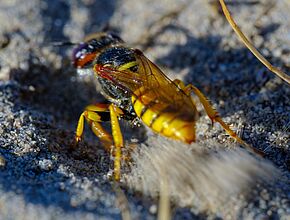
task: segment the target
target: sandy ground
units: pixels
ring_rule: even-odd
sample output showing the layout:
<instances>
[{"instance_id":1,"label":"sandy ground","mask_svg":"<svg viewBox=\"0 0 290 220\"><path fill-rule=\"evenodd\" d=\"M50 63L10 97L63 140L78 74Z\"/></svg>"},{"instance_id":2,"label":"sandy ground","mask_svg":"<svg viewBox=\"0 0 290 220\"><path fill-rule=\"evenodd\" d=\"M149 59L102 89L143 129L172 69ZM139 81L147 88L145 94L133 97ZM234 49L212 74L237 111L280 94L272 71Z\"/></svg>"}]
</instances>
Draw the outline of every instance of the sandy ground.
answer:
<instances>
[{"instance_id":1,"label":"sandy ground","mask_svg":"<svg viewBox=\"0 0 290 220\"><path fill-rule=\"evenodd\" d=\"M1 0L0 5L0 219L121 219L128 208L132 219L156 219L158 211L158 195L161 172L165 170L169 175L169 184L171 199L171 214L173 219L203 219L207 218L238 219L286 219L290 217L289 199L290 195L289 118L289 85L276 77L254 58L248 50L239 42L223 16L213 2L200 0L191 1L153 0L136 1L128 0L119 1L75 0ZM140 48L173 79L178 78L195 85L204 92L226 121L234 127L245 140L266 153L264 160L257 158L242 150L232 150L236 146L218 125L211 127L211 123L202 110L197 125L197 143L189 146L167 140L143 129L132 129L126 124L122 125L127 144L139 139L129 170L125 163L120 192L109 178L112 172L112 158L103 149L100 142L86 129L85 140L76 147L73 143L74 131L79 116L86 105L104 100L96 91L94 83L77 75L71 64L72 47L54 47L51 42L60 41L80 42L86 34L99 31L106 26L118 33L129 44ZM278 67L290 73L290 4L288 0L262 1L231 1L229 6L238 24L267 58ZM146 33L154 37L145 45L143 40Z\"/></svg>"}]
</instances>

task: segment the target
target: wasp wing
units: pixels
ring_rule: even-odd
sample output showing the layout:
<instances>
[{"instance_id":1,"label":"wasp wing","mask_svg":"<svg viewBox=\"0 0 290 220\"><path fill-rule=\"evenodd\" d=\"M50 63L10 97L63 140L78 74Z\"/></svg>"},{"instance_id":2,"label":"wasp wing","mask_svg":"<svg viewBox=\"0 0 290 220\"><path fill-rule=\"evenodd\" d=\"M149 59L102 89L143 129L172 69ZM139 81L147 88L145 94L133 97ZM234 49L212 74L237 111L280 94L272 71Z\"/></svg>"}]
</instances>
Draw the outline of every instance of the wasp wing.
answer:
<instances>
[{"instance_id":1,"label":"wasp wing","mask_svg":"<svg viewBox=\"0 0 290 220\"><path fill-rule=\"evenodd\" d=\"M154 99L156 102L165 104L172 107L171 111L178 111L183 110L184 114L188 111L185 109L191 109L190 106L194 108L190 98L172 81L152 62L148 58L144 56L142 52L136 49L135 55L138 68L136 72L129 70L118 70L108 67L101 66L97 66L96 71L100 77L105 78L113 82L116 86L132 93L132 95L139 99L144 105L149 104L145 101ZM140 91L142 88L142 98L140 98Z\"/></svg>"},{"instance_id":2,"label":"wasp wing","mask_svg":"<svg viewBox=\"0 0 290 220\"><path fill-rule=\"evenodd\" d=\"M160 102L172 103L173 104L178 105L180 102L184 104L185 101L188 100L187 95L172 81L152 62L146 57L142 54L144 53L138 51L136 58L139 67L138 68L138 72L143 78L142 82L143 84L142 86L146 89L151 91L151 93L154 92L155 94L156 99Z\"/></svg>"}]
</instances>

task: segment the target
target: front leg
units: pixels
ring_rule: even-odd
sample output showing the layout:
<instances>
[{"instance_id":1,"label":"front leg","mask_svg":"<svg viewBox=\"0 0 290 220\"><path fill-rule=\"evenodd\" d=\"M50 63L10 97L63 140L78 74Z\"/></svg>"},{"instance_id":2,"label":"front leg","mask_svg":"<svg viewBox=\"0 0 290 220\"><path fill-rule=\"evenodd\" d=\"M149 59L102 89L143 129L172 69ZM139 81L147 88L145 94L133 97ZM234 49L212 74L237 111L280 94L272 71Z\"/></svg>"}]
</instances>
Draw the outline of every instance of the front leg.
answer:
<instances>
[{"instance_id":1,"label":"front leg","mask_svg":"<svg viewBox=\"0 0 290 220\"><path fill-rule=\"evenodd\" d=\"M90 127L93 132L100 140L104 146L106 150L110 152L111 148L113 144L113 140L110 134L101 126L100 122L103 122L104 120L101 116L101 114L109 114L109 104L96 104L92 105L88 105L85 109L83 113L81 115L78 121L75 138L78 143L82 138L84 127L84 121L86 120L90 126ZM106 120L110 120L108 116Z\"/></svg>"},{"instance_id":2,"label":"front leg","mask_svg":"<svg viewBox=\"0 0 290 220\"><path fill-rule=\"evenodd\" d=\"M113 146L114 152L113 151L114 159L114 176L115 180L120 181L121 160L122 154L121 149L124 145L123 143L123 139L118 119L124 112L119 108L113 104L96 104L94 105L90 105L86 107L84 111L81 115L79 119L76 131L76 135L75 138L77 142L80 141L83 134L84 127L84 123L85 119L86 119L95 135L99 138L105 147L107 151L111 151ZM102 121L101 113L108 113L110 117L106 119L111 121L112 137L100 124L103 120Z\"/></svg>"},{"instance_id":3,"label":"front leg","mask_svg":"<svg viewBox=\"0 0 290 220\"><path fill-rule=\"evenodd\" d=\"M112 103L109 107L110 114L111 120L111 124L112 134L114 142L114 177L116 181L119 181L120 180L121 166L121 159L122 155L121 148L124 146L123 139L118 119L123 113L123 111L115 105L113 104Z\"/></svg>"}]
</instances>

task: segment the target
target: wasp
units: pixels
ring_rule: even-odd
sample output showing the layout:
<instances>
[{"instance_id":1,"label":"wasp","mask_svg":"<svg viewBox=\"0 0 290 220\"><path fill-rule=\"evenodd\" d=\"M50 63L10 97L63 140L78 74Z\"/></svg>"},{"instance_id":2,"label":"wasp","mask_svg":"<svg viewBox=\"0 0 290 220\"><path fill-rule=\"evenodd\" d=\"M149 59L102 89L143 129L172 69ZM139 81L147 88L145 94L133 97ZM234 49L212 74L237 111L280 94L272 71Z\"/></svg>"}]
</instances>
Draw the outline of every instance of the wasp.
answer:
<instances>
[{"instance_id":1,"label":"wasp","mask_svg":"<svg viewBox=\"0 0 290 220\"><path fill-rule=\"evenodd\" d=\"M78 121L75 138L77 142L81 140L83 133L85 120L87 121L92 131L101 141L108 151L113 151L114 155L114 176L115 180L120 180L121 167L122 149L124 143L119 123L120 119L131 121L138 119L155 132L171 139L177 140L189 144L196 141L195 132L195 125L198 118L198 112L192 97L193 92L199 99L211 121L219 123L229 135L239 143L252 151L260 153L259 151L243 141L222 119L202 92L192 84L186 85L179 79L171 80L160 70L160 68L147 58L140 50L128 47L120 37L111 33L101 32L88 37L84 42L79 44L75 49L73 53L73 62L79 73L91 72L95 75L100 86L99 92L110 102L106 104L96 104L88 105L81 115ZM102 127L101 122L111 120L111 126L112 134L110 134Z\"/></svg>"}]
</instances>

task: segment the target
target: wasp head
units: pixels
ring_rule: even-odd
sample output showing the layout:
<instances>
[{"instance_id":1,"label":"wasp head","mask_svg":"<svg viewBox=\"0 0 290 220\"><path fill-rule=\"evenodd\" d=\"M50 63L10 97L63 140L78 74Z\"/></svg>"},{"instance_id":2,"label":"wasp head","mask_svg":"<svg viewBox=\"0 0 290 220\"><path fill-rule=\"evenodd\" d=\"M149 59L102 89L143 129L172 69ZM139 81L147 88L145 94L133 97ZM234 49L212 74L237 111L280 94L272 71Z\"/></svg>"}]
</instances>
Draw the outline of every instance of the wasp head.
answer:
<instances>
[{"instance_id":1,"label":"wasp head","mask_svg":"<svg viewBox=\"0 0 290 220\"><path fill-rule=\"evenodd\" d=\"M91 35L86 38L84 42L80 43L74 50L72 60L73 58L73 63L76 68L88 68L92 67L95 60L104 49L111 46L118 45L123 43L122 39L116 35L111 33L107 33L101 32L103 33L99 33Z\"/></svg>"}]
</instances>

